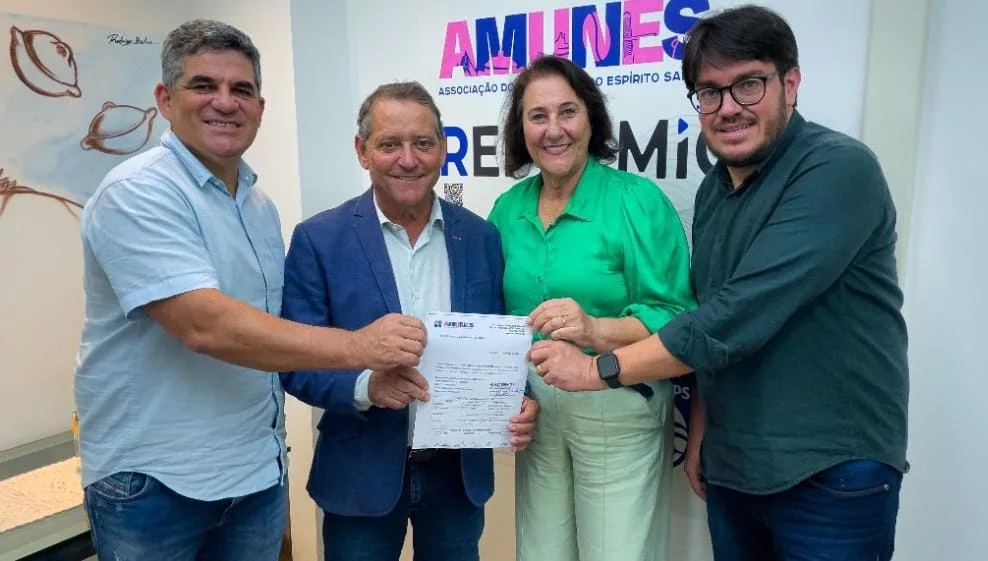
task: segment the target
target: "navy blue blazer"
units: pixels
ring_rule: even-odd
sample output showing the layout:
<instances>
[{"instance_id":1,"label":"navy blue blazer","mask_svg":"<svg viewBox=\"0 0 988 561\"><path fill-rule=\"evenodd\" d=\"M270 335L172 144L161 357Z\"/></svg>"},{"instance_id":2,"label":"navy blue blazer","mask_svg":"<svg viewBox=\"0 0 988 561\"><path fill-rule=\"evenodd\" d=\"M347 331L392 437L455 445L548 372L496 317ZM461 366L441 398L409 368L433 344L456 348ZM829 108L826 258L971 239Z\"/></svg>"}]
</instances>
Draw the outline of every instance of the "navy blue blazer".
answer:
<instances>
[{"instance_id":1,"label":"navy blue blazer","mask_svg":"<svg viewBox=\"0 0 988 561\"><path fill-rule=\"evenodd\" d=\"M371 189L362 195L304 221L295 228L286 261L282 313L285 318L304 323L356 330L391 312L401 313L396 285L373 200ZM346 516L379 516L390 512L398 501L403 483L407 443L408 411L372 407L362 414L353 405L355 382L361 371L345 370L328 372L302 371L281 373L284 389L304 402L326 410L318 424L319 433L307 491L324 511ZM503 314L503 261L499 237L494 227L472 212L440 199L451 277L451 309L456 312ZM462 450L462 478L467 497L480 507L493 493L493 458L491 449Z\"/></svg>"}]
</instances>

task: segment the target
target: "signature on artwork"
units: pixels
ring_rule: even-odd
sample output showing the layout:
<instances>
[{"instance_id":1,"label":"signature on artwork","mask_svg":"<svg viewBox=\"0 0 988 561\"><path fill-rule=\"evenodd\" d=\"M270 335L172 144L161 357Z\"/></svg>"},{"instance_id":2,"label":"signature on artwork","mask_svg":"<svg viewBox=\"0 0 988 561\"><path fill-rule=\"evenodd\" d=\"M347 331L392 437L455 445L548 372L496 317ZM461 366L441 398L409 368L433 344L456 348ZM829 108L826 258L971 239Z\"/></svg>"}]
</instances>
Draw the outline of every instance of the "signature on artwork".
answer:
<instances>
[{"instance_id":1,"label":"signature on artwork","mask_svg":"<svg viewBox=\"0 0 988 561\"><path fill-rule=\"evenodd\" d=\"M151 45L156 44L146 36L137 36L131 37L116 33L111 33L106 36L109 45L118 46L145 45Z\"/></svg>"},{"instance_id":2,"label":"signature on artwork","mask_svg":"<svg viewBox=\"0 0 988 561\"><path fill-rule=\"evenodd\" d=\"M2 216L9 202L10 198L16 195L33 195L40 196L52 199L60 203L72 214L78 217L77 209L81 209L82 205L69 198L46 192L22 185L19 185L14 179L4 176L4 169L0 167L0 216Z\"/></svg>"}]
</instances>

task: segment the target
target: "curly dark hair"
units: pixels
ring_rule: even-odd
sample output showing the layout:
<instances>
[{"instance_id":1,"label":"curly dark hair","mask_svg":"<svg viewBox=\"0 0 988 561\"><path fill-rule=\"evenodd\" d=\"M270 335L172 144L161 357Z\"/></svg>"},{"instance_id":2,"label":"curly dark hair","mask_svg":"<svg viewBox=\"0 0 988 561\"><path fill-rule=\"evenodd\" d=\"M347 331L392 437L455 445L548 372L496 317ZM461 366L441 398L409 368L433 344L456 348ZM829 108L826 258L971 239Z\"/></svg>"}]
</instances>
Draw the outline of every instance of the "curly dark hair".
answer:
<instances>
[{"instance_id":1,"label":"curly dark hair","mask_svg":"<svg viewBox=\"0 0 988 561\"><path fill-rule=\"evenodd\" d=\"M570 60L555 56L543 56L531 63L514 81L512 90L508 101L502 134L505 158L504 170L507 175L519 179L527 175L533 162L525 143L523 128L523 114L522 99L527 86L536 79L548 75L555 74L563 77L583 102L587 108L591 132L588 148L589 154L607 165L615 160L619 147L614 137L612 123L606 107L606 98L589 74Z\"/></svg>"},{"instance_id":2,"label":"curly dark hair","mask_svg":"<svg viewBox=\"0 0 988 561\"><path fill-rule=\"evenodd\" d=\"M781 79L791 68L798 67L798 49L793 31L785 20L777 13L767 8L750 5L744 5L722 11L697 21L687 35L682 63L682 75L688 91L694 91L699 72L705 62L717 63L757 60L774 63Z\"/></svg>"}]
</instances>

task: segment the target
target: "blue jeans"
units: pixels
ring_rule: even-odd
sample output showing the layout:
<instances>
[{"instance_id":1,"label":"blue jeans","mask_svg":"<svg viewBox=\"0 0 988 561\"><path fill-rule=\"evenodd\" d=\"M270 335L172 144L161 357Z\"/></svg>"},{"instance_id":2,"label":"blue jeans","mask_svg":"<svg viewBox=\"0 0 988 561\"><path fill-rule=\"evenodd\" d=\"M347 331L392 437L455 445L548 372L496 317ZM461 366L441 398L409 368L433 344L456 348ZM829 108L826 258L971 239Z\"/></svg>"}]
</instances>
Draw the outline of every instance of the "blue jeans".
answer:
<instances>
[{"instance_id":1,"label":"blue jeans","mask_svg":"<svg viewBox=\"0 0 988 561\"><path fill-rule=\"evenodd\" d=\"M98 558L105 561L277 561L286 523L285 487L278 484L266 490L242 497L212 501L199 501L179 495L152 477L135 472L120 472L93 483L85 488L85 505Z\"/></svg>"},{"instance_id":2,"label":"blue jeans","mask_svg":"<svg viewBox=\"0 0 988 561\"><path fill-rule=\"evenodd\" d=\"M392 512L380 517L341 516L326 512L324 518L323 530L325 561L399 561L409 519L413 528L414 561L479 561L479 542L484 524L484 507L474 505L465 494L458 453L451 453L441 457L419 463L407 463L402 493Z\"/></svg>"},{"instance_id":3,"label":"blue jeans","mask_svg":"<svg viewBox=\"0 0 988 561\"><path fill-rule=\"evenodd\" d=\"M708 521L716 561L889 561L892 557L902 473L885 464L864 459L842 463L818 473L788 490L770 495L753 495L707 484Z\"/></svg>"}]
</instances>

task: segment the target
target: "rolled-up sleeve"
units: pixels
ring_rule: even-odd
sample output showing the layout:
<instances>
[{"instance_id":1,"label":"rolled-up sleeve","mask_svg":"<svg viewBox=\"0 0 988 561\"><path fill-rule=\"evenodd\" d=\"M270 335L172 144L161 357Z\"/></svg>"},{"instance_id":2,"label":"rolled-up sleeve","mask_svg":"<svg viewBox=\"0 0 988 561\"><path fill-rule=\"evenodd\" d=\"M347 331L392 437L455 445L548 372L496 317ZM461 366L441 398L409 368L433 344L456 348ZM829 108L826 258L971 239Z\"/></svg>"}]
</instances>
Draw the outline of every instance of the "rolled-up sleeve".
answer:
<instances>
[{"instance_id":1,"label":"rolled-up sleeve","mask_svg":"<svg viewBox=\"0 0 988 561\"><path fill-rule=\"evenodd\" d=\"M631 303L622 310L621 317L631 316L641 320L649 333L653 333L683 312L697 307L690 282L690 260L687 240L677 211L661 190L651 185L635 189L627 189L624 194L622 223L623 231L624 273Z\"/></svg>"},{"instance_id":2,"label":"rolled-up sleeve","mask_svg":"<svg viewBox=\"0 0 988 561\"><path fill-rule=\"evenodd\" d=\"M768 342L796 312L831 286L848 267L880 226L889 207L887 186L877 160L866 149L850 146L807 159L792 175L780 201L743 256L728 281L721 286L714 296L695 310L680 316L658 331L662 342L673 355L696 370L714 371L755 352Z\"/></svg>"},{"instance_id":3,"label":"rolled-up sleeve","mask_svg":"<svg viewBox=\"0 0 988 561\"><path fill-rule=\"evenodd\" d=\"M146 304L198 289L219 288L219 282L191 204L178 189L165 183L127 179L108 185L91 204L82 227L83 238L108 279L123 311L128 318Z\"/></svg>"}]
</instances>

